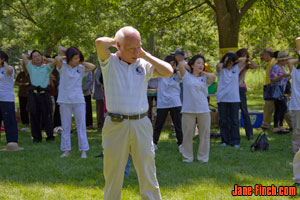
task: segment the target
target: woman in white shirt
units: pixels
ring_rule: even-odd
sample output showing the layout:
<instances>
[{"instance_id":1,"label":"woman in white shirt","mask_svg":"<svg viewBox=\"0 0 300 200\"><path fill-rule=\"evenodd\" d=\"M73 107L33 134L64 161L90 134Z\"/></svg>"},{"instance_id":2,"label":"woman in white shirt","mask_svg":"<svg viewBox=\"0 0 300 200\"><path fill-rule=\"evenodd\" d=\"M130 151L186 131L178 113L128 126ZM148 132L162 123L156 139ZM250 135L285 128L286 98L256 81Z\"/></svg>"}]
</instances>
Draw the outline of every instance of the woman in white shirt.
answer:
<instances>
[{"instance_id":1,"label":"woman in white shirt","mask_svg":"<svg viewBox=\"0 0 300 200\"><path fill-rule=\"evenodd\" d=\"M199 139L200 139L197 156L197 160L202 163L207 163L209 159L210 141L210 130L211 120L209 106L207 98L208 94L208 87L213 81L214 83L216 77L215 74L209 73L204 72L205 63L205 59L202 55L196 54L188 63L189 67L188 67L184 61L180 62L179 66L179 70L182 77L183 83L183 94L182 117L182 123L183 137L182 150L183 162L193 162L193 144L194 128L197 121L199 132ZM191 73L185 70L190 67Z\"/></svg>"},{"instance_id":2,"label":"woman in white shirt","mask_svg":"<svg viewBox=\"0 0 300 200\"><path fill-rule=\"evenodd\" d=\"M177 73L176 68L177 61L176 61L175 57L171 56L167 56L165 59L166 62L170 63L173 68L174 72L173 76L166 78L158 78L157 103L157 117L154 130L153 137L153 141L155 150L157 150L157 145L161 131L169 112L170 112L173 123L175 128L178 147L179 152L181 152L182 137L181 116L181 112L180 114L181 109L180 88L180 79Z\"/></svg>"},{"instance_id":3,"label":"woman in white shirt","mask_svg":"<svg viewBox=\"0 0 300 200\"><path fill-rule=\"evenodd\" d=\"M244 57L238 58L234 53L230 52L225 54L221 62L217 65L217 69L218 77L219 81L217 91L217 100L219 116L220 122L219 120L220 131L222 139L221 146L231 145L235 147L240 147L239 117L238 116L240 103L239 86L239 80L240 66L239 62L244 62L248 58Z\"/></svg>"},{"instance_id":4,"label":"woman in white shirt","mask_svg":"<svg viewBox=\"0 0 300 200\"><path fill-rule=\"evenodd\" d=\"M300 61L293 59L294 60L290 60L289 66L290 70L290 75L292 79L291 100L289 105L289 109L291 112L293 130L292 145L292 149L294 154L295 154L299 151L300 145L300 63L297 67L297 68L293 66L293 63L298 62Z\"/></svg>"},{"instance_id":5,"label":"woman in white shirt","mask_svg":"<svg viewBox=\"0 0 300 200\"><path fill-rule=\"evenodd\" d=\"M14 87L14 75L15 73L13 67L12 67L7 64L8 60L8 55L4 52L0 50L0 128L3 120L5 129L6 136L7 146L6 150L23 150L23 148L19 148L17 142L18 144L18 133L16 117L15 108L15 98L13 89ZM9 148L10 146L14 146L16 148Z\"/></svg>"},{"instance_id":6,"label":"woman in white shirt","mask_svg":"<svg viewBox=\"0 0 300 200\"><path fill-rule=\"evenodd\" d=\"M78 137L79 151L81 151L81 158L87 158L86 152L89 148L86 132L86 122L85 118L86 114L85 103L84 97L82 89L82 80L85 75L85 73L94 69L95 65L84 61L84 57L79 49L75 47L71 47L67 49L59 46L59 50L65 52L65 56L57 56L55 60L57 68L60 74L60 78L58 98L56 102L60 104L60 111L62 127L63 131L61 137L61 149L64 153L60 157L65 157L69 156L71 148L71 141L70 136L72 121L72 114L74 114L76 125Z\"/></svg>"}]
</instances>

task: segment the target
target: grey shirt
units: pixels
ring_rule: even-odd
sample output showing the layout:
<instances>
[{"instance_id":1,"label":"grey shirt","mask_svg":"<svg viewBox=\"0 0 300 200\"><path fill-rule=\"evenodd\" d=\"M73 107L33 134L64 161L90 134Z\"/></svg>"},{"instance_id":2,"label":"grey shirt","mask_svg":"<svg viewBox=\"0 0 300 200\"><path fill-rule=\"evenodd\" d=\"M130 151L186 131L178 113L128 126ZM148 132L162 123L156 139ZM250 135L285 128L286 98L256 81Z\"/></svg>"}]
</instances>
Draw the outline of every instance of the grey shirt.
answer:
<instances>
[{"instance_id":1,"label":"grey shirt","mask_svg":"<svg viewBox=\"0 0 300 200\"><path fill-rule=\"evenodd\" d=\"M100 78L102 73L101 68L99 65L95 71L94 78L95 79L94 82L94 86L93 99L98 100L102 100L104 99L103 96L102 83L101 85Z\"/></svg>"}]
</instances>

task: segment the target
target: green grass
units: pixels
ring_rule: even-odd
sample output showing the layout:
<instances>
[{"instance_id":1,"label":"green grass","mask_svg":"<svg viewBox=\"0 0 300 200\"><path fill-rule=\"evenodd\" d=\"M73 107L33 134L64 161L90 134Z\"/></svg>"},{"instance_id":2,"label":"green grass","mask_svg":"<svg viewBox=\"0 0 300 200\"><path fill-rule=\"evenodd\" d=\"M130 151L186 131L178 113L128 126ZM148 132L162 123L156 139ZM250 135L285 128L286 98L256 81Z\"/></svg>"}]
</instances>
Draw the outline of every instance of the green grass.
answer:
<instances>
[{"instance_id":1,"label":"green grass","mask_svg":"<svg viewBox=\"0 0 300 200\"><path fill-rule=\"evenodd\" d=\"M291 148L291 134L285 135L277 135L267 132L270 145L269 152L250 152L250 146L253 141L247 141L244 131L241 127L241 147L237 149L232 147L223 147L219 145L220 139L211 139L210 160L208 164L201 164L197 162L189 163L183 163L180 155L177 151L176 138L172 135L169 127L165 127L161 135L156 154L156 163L157 175L161 190L162 198L166 200L230 199L295 199L299 197L232 197L231 192L235 184L254 187L255 184L282 186L289 186L293 184L292 162L293 156ZM52 200L77 199L103 199L104 178L103 173L103 159L94 157L101 152L101 133L95 130L88 130L88 137L90 148L87 159L80 159L77 142L77 135L72 135L72 146L71 157L60 159L60 137L56 136L56 141L52 143L47 143L43 140L42 144L32 144L30 131L19 131L19 144L26 150L18 152L0 152L0 199L25 199L31 200L48 199ZM130 168L130 176L125 178L122 193L122 200L140 199L137 177L134 167ZM262 91L248 91L248 104L251 109L262 109L263 105L262 96ZM6 144L5 134L1 133L0 147L4 148ZM198 142L198 136L194 140L194 149L196 154ZM254 137L258 136L258 131L254 128ZM212 130L219 131L215 125ZM211 103L216 102L213 96ZM18 127L23 127L20 123Z\"/></svg>"}]
</instances>

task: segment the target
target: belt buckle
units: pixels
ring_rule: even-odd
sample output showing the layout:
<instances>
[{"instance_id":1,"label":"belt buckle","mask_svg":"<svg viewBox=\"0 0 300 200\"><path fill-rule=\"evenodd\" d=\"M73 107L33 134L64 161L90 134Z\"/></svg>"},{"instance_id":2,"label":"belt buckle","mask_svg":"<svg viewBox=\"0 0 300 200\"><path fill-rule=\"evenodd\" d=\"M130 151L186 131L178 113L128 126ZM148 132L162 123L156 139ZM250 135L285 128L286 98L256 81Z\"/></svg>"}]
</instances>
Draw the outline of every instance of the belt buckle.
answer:
<instances>
[{"instance_id":1,"label":"belt buckle","mask_svg":"<svg viewBox=\"0 0 300 200\"><path fill-rule=\"evenodd\" d=\"M111 113L110 116L112 121L117 122L122 122L124 118L123 115L117 114L115 114Z\"/></svg>"}]
</instances>

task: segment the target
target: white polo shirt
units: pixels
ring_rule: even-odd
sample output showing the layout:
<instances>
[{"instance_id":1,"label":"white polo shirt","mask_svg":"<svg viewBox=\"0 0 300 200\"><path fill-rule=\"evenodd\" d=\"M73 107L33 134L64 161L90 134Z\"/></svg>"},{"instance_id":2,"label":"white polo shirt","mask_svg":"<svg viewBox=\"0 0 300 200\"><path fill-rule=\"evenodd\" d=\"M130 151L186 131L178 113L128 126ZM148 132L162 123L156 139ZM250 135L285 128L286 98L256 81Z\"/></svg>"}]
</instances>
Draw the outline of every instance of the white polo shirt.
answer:
<instances>
[{"instance_id":1,"label":"white polo shirt","mask_svg":"<svg viewBox=\"0 0 300 200\"><path fill-rule=\"evenodd\" d=\"M58 69L58 70L60 74L60 80L58 90L58 96L57 103L65 103L69 104L80 103L85 103L82 87L82 80L85 75L85 67L81 64L73 68L69 65L67 64L65 60L64 59L62 65L61 69Z\"/></svg>"},{"instance_id":2,"label":"white polo shirt","mask_svg":"<svg viewBox=\"0 0 300 200\"><path fill-rule=\"evenodd\" d=\"M289 110L300 110L300 69L296 69L294 66L291 73L292 80L292 84L291 99L289 106Z\"/></svg>"},{"instance_id":3,"label":"white polo shirt","mask_svg":"<svg viewBox=\"0 0 300 200\"><path fill-rule=\"evenodd\" d=\"M14 70L12 66L9 66L9 68L13 70L13 72L12 76L10 76L8 75L5 67L0 68L0 101L7 102L14 102L15 100L13 88L14 88L14 74L15 74Z\"/></svg>"},{"instance_id":4,"label":"white polo shirt","mask_svg":"<svg viewBox=\"0 0 300 200\"><path fill-rule=\"evenodd\" d=\"M152 77L153 73L153 68L151 64L143 59L138 59L136 62L129 65L125 62L121 60L116 54L111 54L109 58L103 62L99 59L103 75L104 88L105 92L106 106L108 112L128 115L141 114L147 112L149 107L147 97L147 90L148 80Z\"/></svg>"},{"instance_id":5,"label":"white polo shirt","mask_svg":"<svg viewBox=\"0 0 300 200\"><path fill-rule=\"evenodd\" d=\"M208 86L206 82L207 78L206 76L197 77L190 73L190 72L186 71L185 75L183 77L183 96L182 113L205 113L210 112L207 98L208 94Z\"/></svg>"},{"instance_id":6,"label":"white polo shirt","mask_svg":"<svg viewBox=\"0 0 300 200\"><path fill-rule=\"evenodd\" d=\"M217 98L217 103L224 102L232 102L230 103L236 102L240 102L239 89L239 77L240 69L238 65L239 64L236 64L229 70L225 68L222 68L220 73L219 71L218 76L219 81L218 79Z\"/></svg>"},{"instance_id":7,"label":"white polo shirt","mask_svg":"<svg viewBox=\"0 0 300 200\"><path fill-rule=\"evenodd\" d=\"M178 107L182 105L181 103L180 96L180 82L181 82L177 75L178 74L172 74L174 75L168 78L159 78L158 82L157 99L157 108L167 108Z\"/></svg>"}]
</instances>

